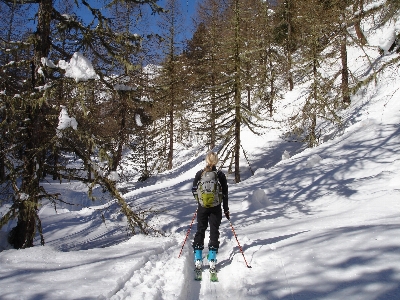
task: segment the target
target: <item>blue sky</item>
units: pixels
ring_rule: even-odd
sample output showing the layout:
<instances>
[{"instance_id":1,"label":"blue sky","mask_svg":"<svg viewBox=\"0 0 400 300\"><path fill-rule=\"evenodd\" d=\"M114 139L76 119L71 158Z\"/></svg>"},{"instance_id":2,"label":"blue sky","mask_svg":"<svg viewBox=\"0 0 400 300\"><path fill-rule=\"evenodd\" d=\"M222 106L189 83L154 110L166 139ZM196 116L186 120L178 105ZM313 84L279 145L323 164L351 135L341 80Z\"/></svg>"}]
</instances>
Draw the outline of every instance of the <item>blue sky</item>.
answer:
<instances>
[{"instance_id":1,"label":"blue sky","mask_svg":"<svg viewBox=\"0 0 400 300\"><path fill-rule=\"evenodd\" d=\"M192 34L190 31L192 27L192 17L194 16L196 9L197 5L202 1L200 0L179 0L181 6L181 10L185 17L185 22L186 26L184 27L188 29L188 31L185 35L185 38L190 39ZM166 0L159 0L158 4L162 7L163 7L166 2Z\"/></svg>"}]
</instances>

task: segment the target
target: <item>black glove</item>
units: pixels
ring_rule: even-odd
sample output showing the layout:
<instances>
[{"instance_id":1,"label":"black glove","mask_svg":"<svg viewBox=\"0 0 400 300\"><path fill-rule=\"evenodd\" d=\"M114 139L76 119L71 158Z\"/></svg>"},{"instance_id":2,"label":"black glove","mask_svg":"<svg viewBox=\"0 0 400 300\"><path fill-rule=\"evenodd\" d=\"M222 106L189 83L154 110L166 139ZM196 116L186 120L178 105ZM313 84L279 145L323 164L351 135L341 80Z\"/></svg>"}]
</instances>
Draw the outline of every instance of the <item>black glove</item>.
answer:
<instances>
[{"instance_id":1,"label":"black glove","mask_svg":"<svg viewBox=\"0 0 400 300\"><path fill-rule=\"evenodd\" d=\"M228 220L230 220L230 216L229 211L225 211L227 212L224 212L225 216Z\"/></svg>"}]
</instances>

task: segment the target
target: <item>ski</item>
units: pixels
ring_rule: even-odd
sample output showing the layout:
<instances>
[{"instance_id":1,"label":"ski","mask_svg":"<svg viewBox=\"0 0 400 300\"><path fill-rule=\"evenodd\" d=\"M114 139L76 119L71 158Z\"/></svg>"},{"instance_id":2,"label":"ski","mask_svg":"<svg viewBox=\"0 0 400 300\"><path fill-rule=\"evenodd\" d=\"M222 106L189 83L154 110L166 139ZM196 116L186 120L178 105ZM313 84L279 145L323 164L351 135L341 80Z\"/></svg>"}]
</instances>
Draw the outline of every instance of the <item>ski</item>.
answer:
<instances>
[{"instance_id":1,"label":"ski","mask_svg":"<svg viewBox=\"0 0 400 300\"><path fill-rule=\"evenodd\" d=\"M195 281L201 281L202 279L202 269L200 268L195 268L194 270L195 274L194 277Z\"/></svg>"},{"instance_id":2,"label":"ski","mask_svg":"<svg viewBox=\"0 0 400 300\"><path fill-rule=\"evenodd\" d=\"M213 282L218 282L218 278L216 269L214 268L215 269L210 269L210 281Z\"/></svg>"}]
</instances>

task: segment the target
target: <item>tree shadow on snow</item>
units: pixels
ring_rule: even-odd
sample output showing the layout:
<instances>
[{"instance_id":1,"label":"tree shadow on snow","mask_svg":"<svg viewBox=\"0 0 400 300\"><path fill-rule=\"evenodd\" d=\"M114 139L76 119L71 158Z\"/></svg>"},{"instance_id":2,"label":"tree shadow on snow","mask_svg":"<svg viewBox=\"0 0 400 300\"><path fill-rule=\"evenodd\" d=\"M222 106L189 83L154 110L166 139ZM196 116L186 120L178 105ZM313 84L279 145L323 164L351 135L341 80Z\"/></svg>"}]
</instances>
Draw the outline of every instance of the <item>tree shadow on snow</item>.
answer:
<instances>
[{"instance_id":1,"label":"tree shadow on snow","mask_svg":"<svg viewBox=\"0 0 400 300\"><path fill-rule=\"evenodd\" d=\"M310 266L302 269L299 273L293 271L287 274L285 281L275 276L267 276L261 283L259 279L256 284L251 285L247 288L257 291L256 295L247 295L248 299L264 297L268 299L306 300L321 299L358 299L362 296L366 300L396 300L400 294L400 286L397 267L392 265L398 262L394 257L400 254L400 247L395 237L398 231L398 224L391 225L350 226L339 228L334 228L324 233L312 236L308 235L301 240L297 239L286 247L302 249L297 255L282 257L287 268L296 263L296 259L308 262ZM312 252L312 260L303 253L304 249L317 247L324 243L336 243L341 243L338 249L325 253ZM384 234L388 237L385 243L377 242L371 242L371 232L377 235ZM342 242L347 239L355 239L360 241L355 248L351 248ZM393 262L386 261L386 257L393 257ZM335 251L341 251L337 258ZM286 294L281 296L284 289ZM286 275L287 270L283 271Z\"/></svg>"}]
</instances>

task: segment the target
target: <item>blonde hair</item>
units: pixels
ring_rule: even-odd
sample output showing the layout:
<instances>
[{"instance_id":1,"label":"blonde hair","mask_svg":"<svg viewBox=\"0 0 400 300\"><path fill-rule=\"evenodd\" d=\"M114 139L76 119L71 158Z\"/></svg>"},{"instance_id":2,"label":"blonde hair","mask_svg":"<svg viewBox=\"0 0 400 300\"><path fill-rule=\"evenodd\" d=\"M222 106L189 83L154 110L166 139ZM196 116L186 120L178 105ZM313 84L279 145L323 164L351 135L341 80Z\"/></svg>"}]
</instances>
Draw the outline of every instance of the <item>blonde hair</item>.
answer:
<instances>
[{"instance_id":1,"label":"blonde hair","mask_svg":"<svg viewBox=\"0 0 400 300\"><path fill-rule=\"evenodd\" d=\"M216 166L219 161L218 156L215 152L208 152L205 159L206 163L206 167L205 167L204 171L212 171L213 166Z\"/></svg>"}]
</instances>

